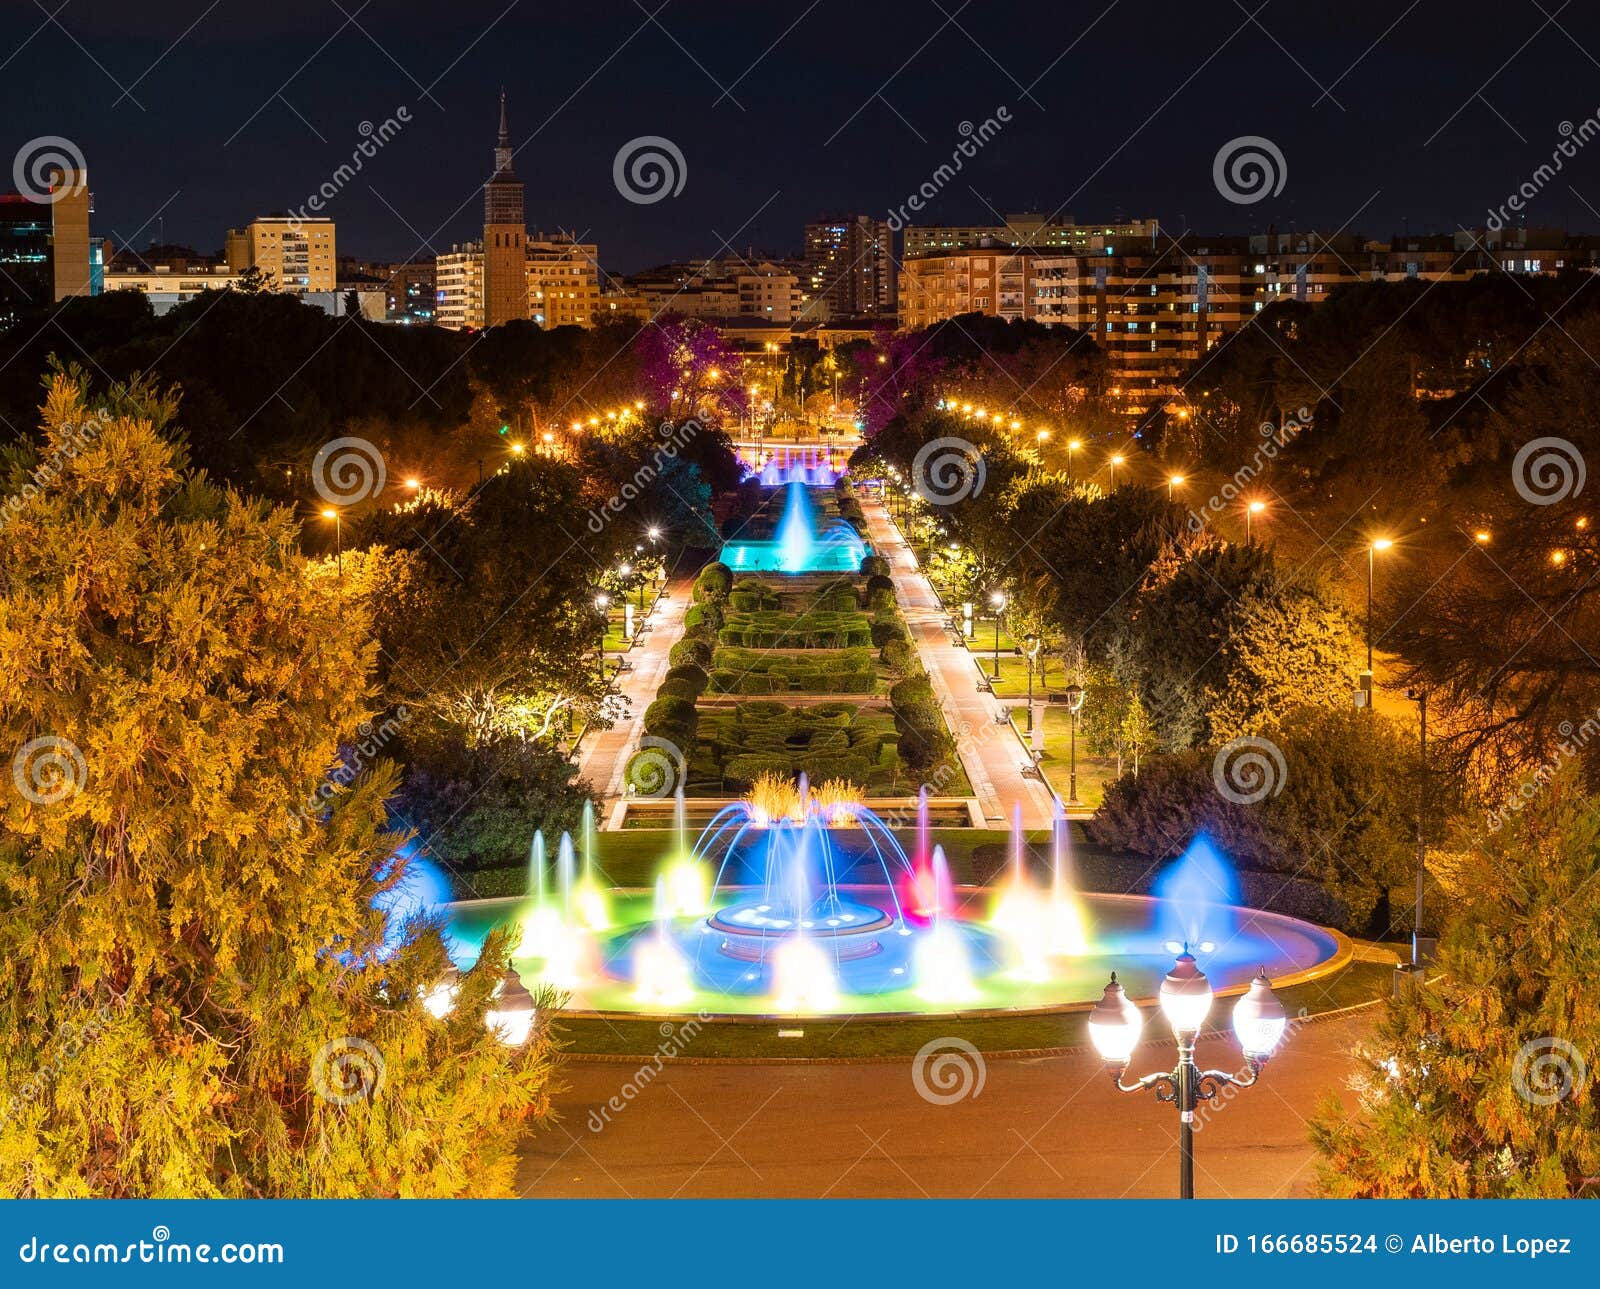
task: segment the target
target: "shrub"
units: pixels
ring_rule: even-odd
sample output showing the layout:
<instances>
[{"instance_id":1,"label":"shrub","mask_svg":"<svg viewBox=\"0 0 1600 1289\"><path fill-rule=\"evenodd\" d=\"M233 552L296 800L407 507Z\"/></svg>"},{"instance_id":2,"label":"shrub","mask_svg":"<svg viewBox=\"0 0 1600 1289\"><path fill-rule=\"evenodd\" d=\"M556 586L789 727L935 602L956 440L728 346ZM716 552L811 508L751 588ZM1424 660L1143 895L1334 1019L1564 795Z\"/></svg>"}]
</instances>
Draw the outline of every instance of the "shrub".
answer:
<instances>
[{"instance_id":1,"label":"shrub","mask_svg":"<svg viewBox=\"0 0 1600 1289\"><path fill-rule=\"evenodd\" d=\"M871 602L876 594L881 591L887 591L892 595L894 591L894 585L892 579L885 574L873 574L868 579L866 585L869 602Z\"/></svg>"},{"instance_id":2,"label":"shrub","mask_svg":"<svg viewBox=\"0 0 1600 1289\"><path fill-rule=\"evenodd\" d=\"M713 646L710 640L701 636L686 636L674 644L669 652L669 663L673 668L693 665L703 668L709 668L712 658Z\"/></svg>"},{"instance_id":3,"label":"shrub","mask_svg":"<svg viewBox=\"0 0 1600 1289\"><path fill-rule=\"evenodd\" d=\"M700 692L688 680L664 679L656 693L657 699L669 697L682 699L692 703L698 698Z\"/></svg>"},{"instance_id":4,"label":"shrub","mask_svg":"<svg viewBox=\"0 0 1600 1289\"><path fill-rule=\"evenodd\" d=\"M870 577L887 577L890 572L890 567L886 558L873 554L863 558L859 572Z\"/></svg>"},{"instance_id":5,"label":"shrub","mask_svg":"<svg viewBox=\"0 0 1600 1289\"><path fill-rule=\"evenodd\" d=\"M673 666L665 673L664 680L681 682L691 688L696 699L703 692L710 681L706 668L693 664Z\"/></svg>"},{"instance_id":6,"label":"shrub","mask_svg":"<svg viewBox=\"0 0 1600 1289\"><path fill-rule=\"evenodd\" d=\"M705 566L697 577L693 588L693 598L697 601L709 599L720 599L726 597L733 582L733 575L728 566L719 562L714 562Z\"/></svg>"},{"instance_id":7,"label":"shrub","mask_svg":"<svg viewBox=\"0 0 1600 1289\"><path fill-rule=\"evenodd\" d=\"M684 618L684 626L686 631L701 633L708 631L713 632L721 627L725 619L724 611L721 602L708 600L691 606L686 612Z\"/></svg>"},{"instance_id":8,"label":"shrub","mask_svg":"<svg viewBox=\"0 0 1600 1289\"><path fill-rule=\"evenodd\" d=\"M885 588L881 587L869 592L869 608L876 614L882 615L892 613L897 610L897 605L892 588Z\"/></svg>"},{"instance_id":9,"label":"shrub","mask_svg":"<svg viewBox=\"0 0 1600 1289\"><path fill-rule=\"evenodd\" d=\"M919 665L914 651L910 643L902 637L892 637L885 642L881 651L881 656L886 665L897 674L903 675L913 670Z\"/></svg>"},{"instance_id":10,"label":"shrub","mask_svg":"<svg viewBox=\"0 0 1600 1289\"><path fill-rule=\"evenodd\" d=\"M687 726L692 727L695 719L695 706L694 701L671 695L658 696L647 708L643 719L646 732L657 733L660 728L668 725Z\"/></svg>"},{"instance_id":11,"label":"shrub","mask_svg":"<svg viewBox=\"0 0 1600 1289\"><path fill-rule=\"evenodd\" d=\"M879 618L871 623L870 636L872 646L881 648L893 640L910 641L905 627L898 621L888 618Z\"/></svg>"},{"instance_id":12,"label":"shrub","mask_svg":"<svg viewBox=\"0 0 1600 1289\"><path fill-rule=\"evenodd\" d=\"M585 783L576 780L576 767L551 746L506 735L468 746L454 733L405 748L406 771L392 803L395 816L426 838L428 848L453 869L472 870L517 864L526 878L526 856L530 830L542 827L550 837L575 828L587 795ZM462 896L485 894L470 876L458 883Z\"/></svg>"},{"instance_id":13,"label":"shrub","mask_svg":"<svg viewBox=\"0 0 1600 1289\"><path fill-rule=\"evenodd\" d=\"M1302 708L1285 715L1268 743L1283 760L1267 767L1268 783L1281 787L1247 805L1221 796L1218 778L1242 791L1253 785L1227 772L1244 747L1229 755L1222 749L1195 750L1146 760L1137 780L1130 775L1110 786L1088 831L1097 844L1146 855L1165 856L1203 832L1243 870L1316 879L1343 911L1342 928L1381 935L1390 932L1389 889L1405 884L1413 859L1417 758L1414 745L1384 718L1371 712ZM1442 810L1456 790L1436 765L1429 797Z\"/></svg>"}]
</instances>

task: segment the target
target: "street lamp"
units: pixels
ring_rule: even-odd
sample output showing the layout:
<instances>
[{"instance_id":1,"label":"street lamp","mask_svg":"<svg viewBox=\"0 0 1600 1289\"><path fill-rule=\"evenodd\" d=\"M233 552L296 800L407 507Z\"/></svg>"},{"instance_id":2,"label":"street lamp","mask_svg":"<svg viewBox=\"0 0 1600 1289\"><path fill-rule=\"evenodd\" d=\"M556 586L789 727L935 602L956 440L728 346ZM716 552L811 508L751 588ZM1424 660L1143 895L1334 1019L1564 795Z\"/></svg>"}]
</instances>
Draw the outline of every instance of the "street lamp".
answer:
<instances>
[{"instance_id":1,"label":"street lamp","mask_svg":"<svg viewBox=\"0 0 1600 1289\"><path fill-rule=\"evenodd\" d=\"M1119 1092L1130 1093L1153 1089L1158 1100L1176 1105L1180 1113L1180 1198L1194 1199L1193 1133L1195 1112L1200 1102L1215 1099L1224 1087L1252 1087L1283 1035L1287 1017L1263 969L1234 1007L1233 1026L1249 1070L1248 1078L1218 1070L1201 1070L1194 1061L1195 1040L1214 1000L1210 983L1185 947L1159 989L1160 1007L1177 1040L1178 1060L1175 1070L1147 1075L1130 1084L1122 1078L1142 1030L1142 1016L1113 976L1088 1018L1089 1035Z\"/></svg>"},{"instance_id":2,"label":"street lamp","mask_svg":"<svg viewBox=\"0 0 1600 1289\"><path fill-rule=\"evenodd\" d=\"M1265 510L1265 503L1259 500L1252 500L1245 506L1246 545L1251 543L1251 521L1253 516Z\"/></svg>"},{"instance_id":3,"label":"street lamp","mask_svg":"<svg viewBox=\"0 0 1600 1289\"><path fill-rule=\"evenodd\" d=\"M324 519L331 519L335 523L336 533L336 553L338 574L342 579L342 517L339 511L333 508L323 509L321 514Z\"/></svg>"},{"instance_id":4,"label":"street lamp","mask_svg":"<svg viewBox=\"0 0 1600 1289\"><path fill-rule=\"evenodd\" d=\"M1370 709L1372 702L1373 658L1373 593L1375 553L1389 549L1393 544L1391 539L1380 537L1369 542L1367 551L1368 557L1366 600L1366 671L1363 679L1366 692L1367 704Z\"/></svg>"},{"instance_id":5,"label":"street lamp","mask_svg":"<svg viewBox=\"0 0 1600 1289\"><path fill-rule=\"evenodd\" d=\"M1174 490L1176 486L1181 486L1185 481L1185 477L1180 474L1173 474L1168 476L1167 481L1168 496L1169 504L1174 500Z\"/></svg>"},{"instance_id":6,"label":"street lamp","mask_svg":"<svg viewBox=\"0 0 1600 1289\"><path fill-rule=\"evenodd\" d=\"M1110 459L1110 491L1114 492L1116 487L1115 478L1117 467L1124 463L1124 457L1119 454L1113 454Z\"/></svg>"},{"instance_id":7,"label":"street lamp","mask_svg":"<svg viewBox=\"0 0 1600 1289\"><path fill-rule=\"evenodd\" d=\"M1070 759L1068 804L1076 805L1080 804L1077 792L1076 760L1076 729L1079 713L1085 700L1085 690L1075 682L1067 687L1065 695L1069 711L1070 745Z\"/></svg>"},{"instance_id":8,"label":"street lamp","mask_svg":"<svg viewBox=\"0 0 1600 1289\"><path fill-rule=\"evenodd\" d=\"M1003 592L997 591L990 596L991 604L995 611L994 616L995 625L992 679L998 680L1000 676L999 651L999 646L1001 622L1001 615L1006 603L1006 597Z\"/></svg>"},{"instance_id":9,"label":"street lamp","mask_svg":"<svg viewBox=\"0 0 1600 1289\"><path fill-rule=\"evenodd\" d=\"M1417 702L1419 713L1419 775L1417 805L1415 849L1415 900L1411 970L1417 973L1432 957L1432 939L1424 933L1423 908L1426 865L1425 824L1428 801L1429 769L1427 754L1427 691L1419 686L1407 690L1407 697Z\"/></svg>"},{"instance_id":10,"label":"street lamp","mask_svg":"<svg viewBox=\"0 0 1600 1289\"><path fill-rule=\"evenodd\" d=\"M1082 447L1081 440L1075 438L1070 440L1067 445L1068 460L1067 479L1070 484L1074 480L1074 455Z\"/></svg>"},{"instance_id":11,"label":"street lamp","mask_svg":"<svg viewBox=\"0 0 1600 1289\"><path fill-rule=\"evenodd\" d=\"M603 592L596 595L595 605L601 617L598 655L599 659L599 677L603 685L606 679L605 672L604 649L605 637L608 627L608 606L611 598Z\"/></svg>"}]
</instances>

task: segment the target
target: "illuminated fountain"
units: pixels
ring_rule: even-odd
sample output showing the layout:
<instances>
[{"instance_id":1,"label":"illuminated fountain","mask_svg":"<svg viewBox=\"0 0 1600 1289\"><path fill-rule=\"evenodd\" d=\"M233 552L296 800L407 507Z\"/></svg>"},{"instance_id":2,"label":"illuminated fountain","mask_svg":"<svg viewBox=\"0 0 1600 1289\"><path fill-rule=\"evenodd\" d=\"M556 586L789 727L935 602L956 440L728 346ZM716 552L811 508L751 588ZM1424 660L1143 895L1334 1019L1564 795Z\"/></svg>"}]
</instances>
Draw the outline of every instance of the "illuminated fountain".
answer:
<instances>
[{"instance_id":1,"label":"illuminated fountain","mask_svg":"<svg viewBox=\"0 0 1600 1289\"><path fill-rule=\"evenodd\" d=\"M590 815L581 829L582 852L563 834L550 876L542 838L534 838L526 900L469 902L450 909L452 955L464 969L489 930L509 918L520 921L524 937L513 958L520 975L568 990L574 1009L604 1012L697 1012L756 1015L894 1013L1047 1008L1094 1000L1111 969L1133 997L1153 995L1176 949L1188 944L1219 989L1246 985L1261 966L1278 978L1333 959L1339 942L1307 922L1239 908L1230 867L1202 836L1161 875L1154 897L1079 894L1065 814L1058 807L1045 858L1033 855L1015 814L1004 871L988 889L955 883L943 845L933 844L925 795L919 799L909 856L888 824L848 785L764 777L746 799L721 807L691 846L681 797L651 888L640 891L601 890L598 838Z\"/></svg>"},{"instance_id":2,"label":"illuminated fountain","mask_svg":"<svg viewBox=\"0 0 1600 1289\"><path fill-rule=\"evenodd\" d=\"M770 540L739 540L726 543L719 559L735 572L772 571L794 574L817 572L857 572L869 549L853 526L843 519L835 519L824 529L819 528L815 508L806 487L797 481L786 487L784 507L774 538Z\"/></svg>"}]
</instances>

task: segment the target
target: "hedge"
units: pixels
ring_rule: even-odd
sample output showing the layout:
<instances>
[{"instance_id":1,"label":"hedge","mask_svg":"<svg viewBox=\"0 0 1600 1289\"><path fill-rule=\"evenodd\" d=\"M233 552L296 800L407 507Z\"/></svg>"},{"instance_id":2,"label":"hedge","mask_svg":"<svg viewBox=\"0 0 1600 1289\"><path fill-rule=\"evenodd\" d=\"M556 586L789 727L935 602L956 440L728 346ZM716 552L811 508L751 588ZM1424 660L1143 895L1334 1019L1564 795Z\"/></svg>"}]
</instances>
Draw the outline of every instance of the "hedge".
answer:
<instances>
[{"instance_id":1,"label":"hedge","mask_svg":"<svg viewBox=\"0 0 1600 1289\"><path fill-rule=\"evenodd\" d=\"M720 599L726 596L733 583L732 569L720 562L714 562L705 566L697 577L693 589L693 599L697 602L707 599Z\"/></svg>"}]
</instances>

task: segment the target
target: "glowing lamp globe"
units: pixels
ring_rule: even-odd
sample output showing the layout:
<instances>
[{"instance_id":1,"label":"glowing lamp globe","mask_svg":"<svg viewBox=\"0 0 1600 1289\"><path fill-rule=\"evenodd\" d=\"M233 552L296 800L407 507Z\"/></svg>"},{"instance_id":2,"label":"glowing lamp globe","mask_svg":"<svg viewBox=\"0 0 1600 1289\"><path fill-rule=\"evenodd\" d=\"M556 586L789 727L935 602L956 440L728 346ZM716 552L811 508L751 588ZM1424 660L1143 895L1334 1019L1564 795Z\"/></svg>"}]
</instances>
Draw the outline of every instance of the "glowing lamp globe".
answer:
<instances>
[{"instance_id":1,"label":"glowing lamp globe","mask_svg":"<svg viewBox=\"0 0 1600 1289\"><path fill-rule=\"evenodd\" d=\"M1119 1068L1126 1065L1139 1039L1142 1028L1142 1016L1135 1004L1128 999L1114 972L1101 997L1090 1013L1088 1026L1090 1038L1098 1053L1107 1064Z\"/></svg>"},{"instance_id":2,"label":"glowing lamp globe","mask_svg":"<svg viewBox=\"0 0 1600 1289\"><path fill-rule=\"evenodd\" d=\"M1173 968L1164 979L1159 992L1160 1006L1175 1033L1191 1035L1198 1031L1209 1012L1213 999L1213 993L1209 980L1198 967L1193 956L1186 951L1179 955Z\"/></svg>"},{"instance_id":3,"label":"glowing lamp globe","mask_svg":"<svg viewBox=\"0 0 1600 1289\"><path fill-rule=\"evenodd\" d=\"M1263 968L1253 980L1247 993L1240 997L1234 1009L1233 1024L1237 1038L1245 1055L1252 1060L1265 1061L1273 1052L1281 1039L1286 1027L1286 1011L1274 993Z\"/></svg>"},{"instance_id":4,"label":"glowing lamp globe","mask_svg":"<svg viewBox=\"0 0 1600 1289\"><path fill-rule=\"evenodd\" d=\"M509 1046L520 1047L528 1040L534 1017L534 1000L514 969L508 968L501 982L496 988L493 999L485 1017L487 1027Z\"/></svg>"}]
</instances>

